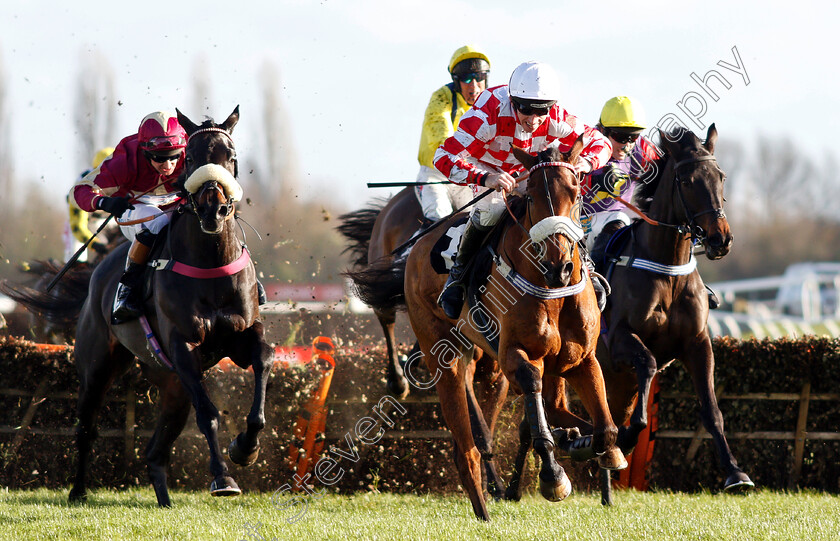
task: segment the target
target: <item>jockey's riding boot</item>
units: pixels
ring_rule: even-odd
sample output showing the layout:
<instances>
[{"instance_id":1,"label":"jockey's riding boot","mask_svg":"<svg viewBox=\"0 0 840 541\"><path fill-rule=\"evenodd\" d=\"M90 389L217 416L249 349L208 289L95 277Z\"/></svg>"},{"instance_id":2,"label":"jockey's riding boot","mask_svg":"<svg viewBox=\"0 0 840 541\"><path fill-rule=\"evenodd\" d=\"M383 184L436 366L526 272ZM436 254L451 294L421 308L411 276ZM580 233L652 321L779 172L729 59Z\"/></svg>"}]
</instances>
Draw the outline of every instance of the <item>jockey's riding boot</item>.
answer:
<instances>
[{"instance_id":1,"label":"jockey's riding boot","mask_svg":"<svg viewBox=\"0 0 840 541\"><path fill-rule=\"evenodd\" d=\"M625 226L624 222L618 220L614 220L604 225L602 230L595 239L591 253L591 257L598 267L605 262L607 245L613 234Z\"/></svg>"},{"instance_id":2,"label":"jockey's riding boot","mask_svg":"<svg viewBox=\"0 0 840 541\"><path fill-rule=\"evenodd\" d=\"M260 306L264 305L267 301L267 297L265 289L262 283L257 279L258 299L258 303Z\"/></svg>"},{"instance_id":3,"label":"jockey's riding boot","mask_svg":"<svg viewBox=\"0 0 840 541\"><path fill-rule=\"evenodd\" d=\"M120 324L138 318L142 313L142 301L139 297L144 271L151 249L151 242L148 246L135 238L129 250L125 271L121 279L116 292L112 314L112 324Z\"/></svg>"},{"instance_id":4,"label":"jockey's riding boot","mask_svg":"<svg viewBox=\"0 0 840 541\"><path fill-rule=\"evenodd\" d=\"M590 276L596 295L598 307L601 312L605 309L608 295L611 293L611 288L607 280L595 270L595 264L583 246L583 241L580 241L579 249L583 257L583 260L589 271Z\"/></svg>"},{"instance_id":5,"label":"jockey's riding boot","mask_svg":"<svg viewBox=\"0 0 840 541\"><path fill-rule=\"evenodd\" d=\"M448 318L455 319L459 316L464 303L465 293L465 288L462 282L465 269L481 246L485 235L489 228L480 226L469 219L461 238L456 259L450 270L449 276L443 290L440 295L437 302Z\"/></svg>"},{"instance_id":6,"label":"jockey's riding boot","mask_svg":"<svg viewBox=\"0 0 840 541\"><path fill-rule=\"evenodd\" d=\"M715 293L707 284L703 284L707 291L708 301L708 307L712 310L717 309L720 305L720 301Z\"/></svg>"}]
</instances>

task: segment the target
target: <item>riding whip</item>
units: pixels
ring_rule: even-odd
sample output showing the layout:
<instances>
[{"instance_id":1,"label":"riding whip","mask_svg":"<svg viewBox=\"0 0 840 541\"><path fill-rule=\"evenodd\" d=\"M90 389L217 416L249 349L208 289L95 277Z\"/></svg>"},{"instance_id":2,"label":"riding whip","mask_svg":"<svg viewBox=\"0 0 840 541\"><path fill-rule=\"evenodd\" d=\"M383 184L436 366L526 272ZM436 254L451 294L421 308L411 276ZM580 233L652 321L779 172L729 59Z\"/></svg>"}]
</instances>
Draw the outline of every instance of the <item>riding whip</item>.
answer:
<instances>
[{"instance_id":1,"label":"riding whip","mask_svg":"<svg viewBox=\"0 0 840 541\"><path fill-rule=\"evenodd\" d=\"M414 236L399 246L392 250L391 255L395 255L402 251L403 249L412 244L435 229L453 216L457 214L495 191L495 190L490 189L478 196L466 204L433 224L429 228Z\"/></svg>"},{"instance_id":2,"label":"riding whip","mask_svg":"<svg viewBox=\"0 0 840 541\"><path fill-rule=\"evenodd\" d=\"M81 256L83 252L87 249L89 245L94 239L104 228L110 221L113 217L113 215L109 215L103 222L97 230L76 252L65 264L63 268L59 272L46 287L46 292L50 292L52 289L69 269Z\"/></svg>"},{"instance_id":3,"label":"riding whip","mask_svg":"<svg viewBox=\"0 0 840 541\"><path fill-rule=\"evenodd\" d=\"M367 183L367 188L388 187L400 187L419 186L439 184L450 184L450 181L427 181L423 182L371 182Z\"/></svg>"},{"instance_id":4,"label":"riding whip","mask_svg":"<svg viewBox=\"0 0 840 541\"><path fill-rule=\"evenodd\" d=\"M55 277L51 281L47 286L45 291L48 293L75 263L93 240L104 228L110 221L113 217L113 215L109 215L103 222L97 230L77 251L65 264ZM148 190L130 200L132 203L137 202L138 199L170 181L167 180L157 184Z\"/></svg>"}]
</instances>

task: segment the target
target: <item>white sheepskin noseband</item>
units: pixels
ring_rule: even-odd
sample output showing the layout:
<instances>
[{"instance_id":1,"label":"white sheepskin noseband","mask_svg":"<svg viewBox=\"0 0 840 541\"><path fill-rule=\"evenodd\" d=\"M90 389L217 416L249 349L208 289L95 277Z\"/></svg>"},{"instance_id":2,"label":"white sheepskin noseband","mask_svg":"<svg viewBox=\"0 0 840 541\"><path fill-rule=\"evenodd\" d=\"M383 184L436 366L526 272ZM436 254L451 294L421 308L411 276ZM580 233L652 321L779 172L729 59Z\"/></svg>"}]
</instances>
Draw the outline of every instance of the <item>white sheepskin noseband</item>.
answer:
<instances>
[{"instance_id":1,"label":"white sheepskin noseband","mask_svg":"<svg viewBox=\"0 0 840 541\"><path fill-rule=\"evenodd\" d=\"M570 218L565 216L552 216L544 219L533 226L529 232L532 242L539 243L554 234L559 233L574 242L580 241L584 235L583 229Z\"/></svg>"},{"instance_id":2,"label":"white sheepskin noseband","mask_svg":"<svg viewBox=\"0 0 840 541\"><path fill-rule=\"evenodd\" d=\"M243 194L243 190L241 186L232 174L225 168L217 164L210 163L202 166L195 170L186 181L184 187L189 193L194 194L198 191L205 182L212 181L216 181L223 189L226 196L234 201L240 201Z\"/></svg>"}]
</instances>

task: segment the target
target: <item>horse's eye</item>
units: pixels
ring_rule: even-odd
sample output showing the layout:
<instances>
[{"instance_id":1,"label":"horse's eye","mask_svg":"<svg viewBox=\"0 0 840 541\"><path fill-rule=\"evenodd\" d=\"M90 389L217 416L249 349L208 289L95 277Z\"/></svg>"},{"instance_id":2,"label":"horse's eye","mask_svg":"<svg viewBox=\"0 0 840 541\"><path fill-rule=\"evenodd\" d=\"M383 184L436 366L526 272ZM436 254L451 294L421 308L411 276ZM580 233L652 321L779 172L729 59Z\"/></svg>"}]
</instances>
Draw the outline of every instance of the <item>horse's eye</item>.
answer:
<instances>
[{"instance_id":1,"label":"horse's eye","mask_svg":"<svg viewBox=\"0 0 840 541\"><path fill-rule=\"evenodd\" d=\"M193 162L193 158L190 156L188 154L185 158L185 163L188 164L192 164Z\"/></svg>"}]
</instances>

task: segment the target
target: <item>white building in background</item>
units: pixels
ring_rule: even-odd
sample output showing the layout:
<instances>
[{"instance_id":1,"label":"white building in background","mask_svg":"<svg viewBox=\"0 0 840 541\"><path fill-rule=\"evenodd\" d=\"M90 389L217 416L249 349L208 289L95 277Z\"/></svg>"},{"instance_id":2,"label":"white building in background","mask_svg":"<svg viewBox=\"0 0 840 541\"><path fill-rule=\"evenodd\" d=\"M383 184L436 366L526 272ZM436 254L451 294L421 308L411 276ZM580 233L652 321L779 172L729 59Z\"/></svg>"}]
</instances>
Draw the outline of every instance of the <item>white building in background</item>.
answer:
<instances>
[{"instance_id":1,"label":"white building in background","mask_svg":"<svg viewBox=\"0 0 840 541\"><path fill-rule=\"evenodd\" d=\"M789 266L783 275L709 284L717 293L722 301L720 309L710 312L709 321L710 332L715 336L724 335L738 337L750 336L771 338L809 334L840 336L840 262L819 262L815 263L799 263Z\"/></svg>"}]
</instances>

